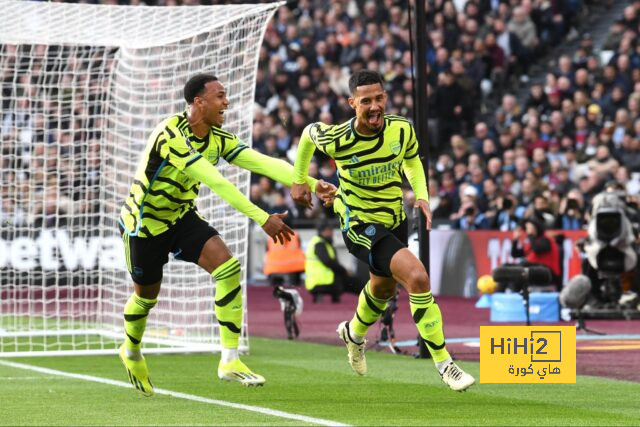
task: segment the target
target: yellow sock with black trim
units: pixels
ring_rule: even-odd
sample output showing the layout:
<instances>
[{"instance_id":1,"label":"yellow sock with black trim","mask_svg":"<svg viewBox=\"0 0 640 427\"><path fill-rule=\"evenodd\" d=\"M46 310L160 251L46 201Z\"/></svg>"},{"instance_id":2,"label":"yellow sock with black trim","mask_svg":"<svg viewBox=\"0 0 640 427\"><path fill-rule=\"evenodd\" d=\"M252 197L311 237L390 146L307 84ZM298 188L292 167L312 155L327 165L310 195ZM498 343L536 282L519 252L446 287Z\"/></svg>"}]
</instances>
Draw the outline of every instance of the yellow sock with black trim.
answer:
<instances>
[{"instance_id":1,"label":"yellow sock with black trim","mask_svg":"<svg viewBox=\"0 0 640 427\"><path fill-rule=\"evenodd\" d=\"M145 299L133 293L125 304L124 311L125 344L127 349L137 351L141 350L141 342L146 326L148 313L157 304L157 299Z\"/></svg>"},{"instance_id":2,"label":"yellow sock with black trim","mask_svg":"<svg viewBox=\"0 0 640 427\"><path fill-rule=\"evenodd\" d=\"M435 302L431 292L425 293L409 293L410 309L415 323L421 337L425 343L435 363L442 362L448 360L450 356L445 346L442 317L439 307Z\"/></svg>"},{"instance_id":3,"label":"yellow sock with black trim","mask_svg":"<svg viewBox=\"0 0 640 427\"><path fill-rule=\"evenodd\" d=\"M368 330L383 314L387 307L388 300L380 299L375 297L371 294L370 283L369 280L362 290L359 295L358 303L355 314L349 324L349 331L353 340L360 343L365 335L366 336Z\"/></svg>"},{"instance_id":4,"label":"yellow sock with black trim","mask_svg":"<svg viewBox=\"0 0 640 427\"><path fill-rule=\"evenodd\" d=\"M236 258L231 258L214 270L210 275L216 280L215 303L215 314L220 326L220 333L221 343L223 348L237 348L242 325L243 305L240 278L241 266L239 262Z\"/></svg>"}]
</instances>

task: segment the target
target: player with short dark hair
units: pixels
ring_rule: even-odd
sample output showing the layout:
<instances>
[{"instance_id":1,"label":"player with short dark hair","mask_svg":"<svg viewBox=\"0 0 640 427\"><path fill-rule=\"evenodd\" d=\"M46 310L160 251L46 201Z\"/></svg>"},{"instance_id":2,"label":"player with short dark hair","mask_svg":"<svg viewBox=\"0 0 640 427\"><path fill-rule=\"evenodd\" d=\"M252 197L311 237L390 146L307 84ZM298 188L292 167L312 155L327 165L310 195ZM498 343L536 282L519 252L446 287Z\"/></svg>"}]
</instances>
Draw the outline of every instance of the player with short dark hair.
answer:
<instances>
[{"instance_id":1,"label":"player with short dark hair","mask_svg":"<svg viewBox=\"0 0 640 427\"><path fill-rule=\"evenodd\" d=\"M230 252L217 231L198 213L195 203L201 183L206 185L227 203L256 222L275 241L289 240L293 232L283 221L288 212L270 215L255 205L215 168L221 158L244 169L267 176L288 186L292 183L293 167L285 161L263 155L245 145L237 136L221 129L229 103L224 86L214 75L198 74L189 79L184 88L184 95L188 105L187 109L164 120L151 133L139 164L128 196L122 208L119 223L124 242L127 266L134 283L134 291L124 307L125 342L120 348L120 357L128 372L131 383L145 395L153 395L153 387L149 379L147 365L141 353L141 343L148 313L156 304L162 278L162 270L170 252L177 259L197 264L208 272L216 280L215 311L220 327L222 350L218 373L220 379L237 381L246 385L259 385L265 382L264 377L254 373L239 360L237 348L242 323L243 305L241 287L240 263ZM330 198L336 188L332 185L310 178L305 181L321 199Z\"/></svg>"},{"instance_id":2,"label":"player with short dark hair","mask_svg":"<svg viewBox=\"0 0 640 427\"><path fill-rule=\"evenodd\" d=\"M351 93L349 104L355 111L355 117L340 125L329 125L318 122L305 127L300 141L295 166L295 175L290 194L300 204L310 204L311 192L306 182L309 163L316 148L336 161L340 185L334 201L334 210L339 217L346 246L352 254L369 265L370 280L361 292L357 308L352 321L339 324L337 332L347 346L350 365L360 376L366 373L365 336L369 327L375 323L386 309L388 300L395 295L397 282L408 291L411 311L418 330L429 350L444 382L453 390L461 391L474 384L474 379L453 362L445 347L441 312L431 293L429 278L424 265L407 247L408 232L406 217L403 207L402 172L406 176L415 194L416 204L426 218L427 229L432 228L425 175L418 153L418 144L413 126L406 118L394 115L384 115L387 98L382 78L377 72L362 70L353 74L349 81Z\"/></svg>"}]
</instances>

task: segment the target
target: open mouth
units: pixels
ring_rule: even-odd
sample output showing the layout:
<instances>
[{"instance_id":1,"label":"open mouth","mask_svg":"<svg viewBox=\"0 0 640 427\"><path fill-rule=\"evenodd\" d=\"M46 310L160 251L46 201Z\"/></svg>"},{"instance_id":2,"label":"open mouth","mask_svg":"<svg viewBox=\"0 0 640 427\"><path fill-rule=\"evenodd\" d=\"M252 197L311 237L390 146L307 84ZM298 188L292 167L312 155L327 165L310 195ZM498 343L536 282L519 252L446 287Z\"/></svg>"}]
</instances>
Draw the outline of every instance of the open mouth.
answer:
<instances>
[{"instance_id":1,"label":"open mouth","mask_svg":"<svg viewBox=\"0 0 640 427\"><path fill-rule=\"evenodd\" d=\"M367 117L368 121L368 124L373 127L379 127L381 124L382 115L379 111L374 113L369 113Z\"/></svg>"}]
</instances>

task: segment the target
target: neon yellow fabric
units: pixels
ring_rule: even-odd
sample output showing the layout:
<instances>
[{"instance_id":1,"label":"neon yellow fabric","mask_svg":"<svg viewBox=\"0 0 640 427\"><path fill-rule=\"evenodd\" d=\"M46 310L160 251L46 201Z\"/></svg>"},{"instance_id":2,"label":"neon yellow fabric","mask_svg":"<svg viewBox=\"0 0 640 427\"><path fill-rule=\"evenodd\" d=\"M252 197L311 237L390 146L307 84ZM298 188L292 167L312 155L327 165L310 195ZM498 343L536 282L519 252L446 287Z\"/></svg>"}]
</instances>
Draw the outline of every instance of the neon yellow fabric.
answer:
<instances>
[{"instance_id":1,"label":"neon yellow fabric","mask_svg":"<svg viewBox=\"0 0 640 427\"><path fill-rule=\"evenodd\" d=\"M387 307L388 301L376 298L371 294L370 285L370 280L360 293L357 306L356 311L349 325L349 330L362 337L366 336L367 331L383 314Z\"/></svg>"},{"instance_id":2,"label":"neon yellow fabric","mask_svg":"<svg viewBox=\"0 0 640 427\"><path fill-rule=\"evenodd\" d=\"M439 307L435 302L431 292L416 294L418 293L409 293L410 307L413 319L421 337L436 363L446 361L450 356L445 346L442 317Z\"/></svg>"},{"instance_id":3,"label":"neon yellow fabric","mask_svg":"<svg viewBox=\"0 0 640 427\"><path fill-rule=\"evenodd\" d=\"M315 253L316 245L325 245L328 254L331 259L335 259L335 252L332 246L319 236L315 235L309 242L305 255L305 288L310 291L318 285L320 284L325 285L334 283L334 272L318 259Z\"/></svg>"},{"instance_id":4,"label":"neon yellow fabric","mask_svg":"<svg viewBox=\"0 0 640 427\"><path fill-rule=\"evenodd\" d=\"M243 300L240 280L241 274L241 267L239 261L235 258L231 258L213 271L210 275L216 280L215 303L215 312L220 328L221 345L225 348L237 348L242 325L243 307Z\"/></svg>"},{"instance_id":5,"label":"neon yellow fabric","mask_svg":"<svg viewBox=\"0 0 640 427\"><path fill-rule=\"evenodd\" d=\"M251 149L245 149L238 154L231 163L255 173L266 176L285 185L289 187L293 184L294 169L293 165L283 160L268 156ZM307 177L305 181L310 187L311 191L315 192L317 181L314 177Z\"/></svg>"},{"instance_id":6,"label":"neon yellow fabric","mask_svg":"<svg viewBox=\"0 0 640 427\"><path fill-rule=\"evenodd\" d=\"M383 225L389 229L395 229L406 217L403 206L402 171L408 171L411 183L418 198L428 200L424 172L418 158L418 144L413 126L406 118L387 114L384 118L384 127L375 135L359 135L354 128L355 118L338 125L330 125L319 122L311 124L304 129L299 142L297 157L294 168L294 182L299 183L304 182L313 153L316 148L335 161L340 185L334 201L334 210L340 218L341 227L344 231L360 223L375 223Z\"/></svg>"},{"instance_id":7,"label":"neon yellow fabric","mask_svg":"<svg viewBox=\"0 0 640 427\"><path fill-rule=\"evenodd\" d=\"M128 300L124 308L124 317L125 343L126 347L132 350L140 350L142 338L146 327L148 312L157 304L157 299L146 299L138 296L137 294L133 293Z\"/></svg>"},{"instance_id":8,"label":"neon yellow fabric","mask_svg":"<svg viewBox=\"0 0 640 427\"><path fill-rule=\"evenodd\" d=\"M418 155L409 159L405 159L403 165L403 170L414 192L416 200L422 200L429 201L429 197L427 189L425 171Z\"/></svg>"},{"instance_id":9,"label":"neon yellow fabric","mask_svg":"<svg viewBox=\"0 0 640 427\"><path fill-rule=\"evenodd\" d=\"M169 117L158 124L150 135L137 167L136 173L127 198L122 207L119 222L129 235L141 237L155 236L167 230L189 211L194 209L200 186L200 182L183 173L184 169L199 158L203 158L214 166L218 164L220 156L230 162L241 152L248 148L237 136L216 127L211 127L206 137L198 138L191 130L186 111Z\"/></svg>"},{"instance_id":10,"label":"neon yellow fabric","mask_svg":"<svg viewBox=\"0 0 640 427\"><path fill-rule=\"evenodd\" d=\"M307 137L301 137L299 143L297 151L296 158L294 165L294 177L293 182L298 184L305 183L308 175L308 171L310 163L316 148L311 139ZM306 132L306 128L302 135L304 136Z\"/></svg>"},{"instance_id":11,"label":"neon yellow fabric","mask_svg":"<svg viewBox=\"0 0 640 427\"><path fill-rule=\"evenodd\" d=\"M253 220L261 226L267 221L269 214L255 205L217 170L213 165L201 157L183 170L189 176L197 180L202 182L210 188L231 206Z\"/></svg>"}]
</instances>

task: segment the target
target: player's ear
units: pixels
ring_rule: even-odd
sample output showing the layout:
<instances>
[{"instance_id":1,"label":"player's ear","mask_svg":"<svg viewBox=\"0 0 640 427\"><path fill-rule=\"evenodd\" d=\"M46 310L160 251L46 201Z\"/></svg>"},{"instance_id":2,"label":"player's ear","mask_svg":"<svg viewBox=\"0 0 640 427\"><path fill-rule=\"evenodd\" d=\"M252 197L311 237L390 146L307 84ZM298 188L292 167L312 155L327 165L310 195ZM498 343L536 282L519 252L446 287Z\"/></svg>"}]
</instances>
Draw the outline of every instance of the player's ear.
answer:
<instances>
[{"instance_id":1,"label":"player's ear","mask_svg":"<svg viewBox=\"0 0 640 427\"><path fill-rule=\"evenodd\" d=\"M356 107L356 102L354 98L353 97L349 97L348 100L348 102L351 107L351 108L355 109Z\"/></svg>"}]
</instances>

